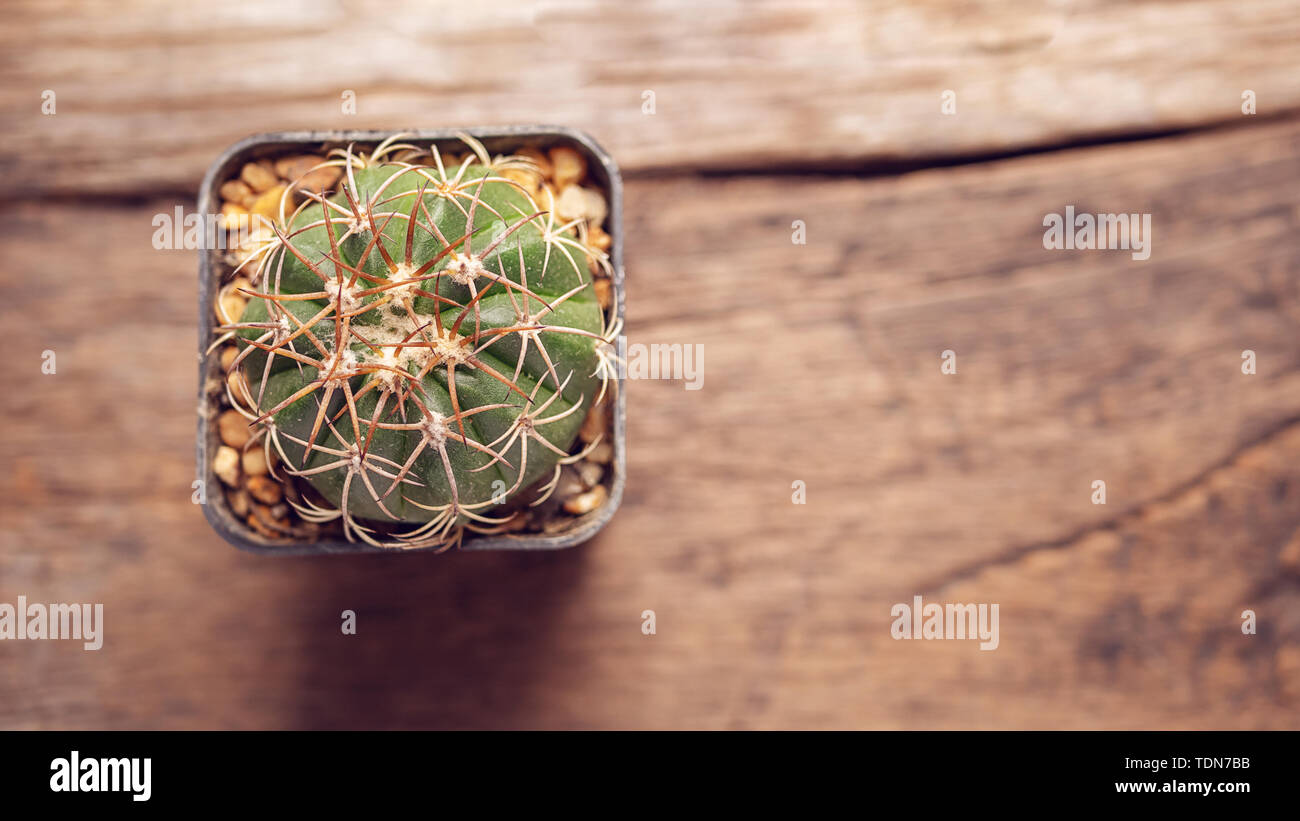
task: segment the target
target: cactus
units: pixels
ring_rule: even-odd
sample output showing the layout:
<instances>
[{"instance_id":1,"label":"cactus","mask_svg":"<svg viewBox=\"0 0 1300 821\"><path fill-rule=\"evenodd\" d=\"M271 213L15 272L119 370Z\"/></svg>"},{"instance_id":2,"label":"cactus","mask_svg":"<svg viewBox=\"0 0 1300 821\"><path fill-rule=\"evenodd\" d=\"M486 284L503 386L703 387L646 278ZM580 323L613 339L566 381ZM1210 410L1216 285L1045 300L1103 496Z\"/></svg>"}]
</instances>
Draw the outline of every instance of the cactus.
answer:
<instances>
[{"instance_id":1,"label":"cactus","mask_svg":"<svg viewBox=\"0 0 1300 821\"><path fill-rule=\"evenodd\" d=\"M491 158L479 143L462 136L472 153L450 166L434 145L427 152L389 138L368 156L341 149L325 163L343 167L342 181L333 195L299 192L302 203L290 213L295 186L285 191L273 230L245 262L253 271L244 315L222 329L238 338L241 350L230 367L243 373L232 397L292 475L307 479L321 497L293 502L308 522L341 521L346 538L386 547L451 547L466 531L496 532L522 503L539 504L555 486L562 465L582 457L570 453L585 414L604 397L611 374L609 346L614 336L595 297L587 262L609 266L606 258L575 236L575 223L557 223L552 202L543 210L511 171L532 167L520 157Z\"/></svg>"}]
</instances>

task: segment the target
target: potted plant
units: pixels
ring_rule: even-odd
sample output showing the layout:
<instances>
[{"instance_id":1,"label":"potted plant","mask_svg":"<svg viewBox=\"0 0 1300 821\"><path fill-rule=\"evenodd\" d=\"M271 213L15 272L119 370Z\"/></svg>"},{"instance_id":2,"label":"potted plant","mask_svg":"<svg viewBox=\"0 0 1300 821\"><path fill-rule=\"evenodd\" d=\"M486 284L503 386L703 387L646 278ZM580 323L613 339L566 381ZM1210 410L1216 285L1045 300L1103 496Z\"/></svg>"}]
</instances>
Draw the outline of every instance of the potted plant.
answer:
<instances>
[{"instance_id":1,"label":"potted plant","mask_svg":"<svg viewBox=\"0 0 1300 821\"><path fill-rule=\"evenodd\" d=\"M566 547L588 539L608 521L620 501L624 479L624 410L615 345L623 320L620 207L621 182L614 162L585 135L560 128L524 127L448 132L320 132L262 135L233 145L210 167L199 194L200 214L220 213L227 241L201 251L198 457L206 517L220 534L243 549L276 553Z\"/></svg>"}]
</instances>

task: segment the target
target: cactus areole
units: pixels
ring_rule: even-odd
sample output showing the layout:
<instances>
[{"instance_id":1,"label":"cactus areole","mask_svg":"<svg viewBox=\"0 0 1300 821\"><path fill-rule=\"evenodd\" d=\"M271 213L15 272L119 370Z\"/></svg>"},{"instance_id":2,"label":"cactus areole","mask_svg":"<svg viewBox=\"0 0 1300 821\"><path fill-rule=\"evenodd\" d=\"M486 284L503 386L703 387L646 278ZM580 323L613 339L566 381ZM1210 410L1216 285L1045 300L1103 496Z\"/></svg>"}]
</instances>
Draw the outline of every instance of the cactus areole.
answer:
<instances>
[{"instance_id":1,"label":"cactus areole","mask_svg":"<svg viewBox=\"0 0 1300 821\"><path fill-rule=\"evenodd\" d=\"M293 187L285 193L273 232L246 263L253 271L248 304L240 320L226 327L240 338L241 404L251 409L289 472L310 482L319 496L296 505L305 519L322 522L340 518L347 538L392 547L445 547L458 542L466 528L490 533L512 508L541 499L554 485L588 410L603 397L610 374L605 353L611 336L594 293L588 263L608 264L554 217L552 202L542 207L501 171L529 164L523 158L490 158L480 145L466 138L474 153L452 167L438 153L387 140L367 156L348 149L329 161L346 169L334 195L311 194L294 210Z\"/></svg>"}]
</instances>

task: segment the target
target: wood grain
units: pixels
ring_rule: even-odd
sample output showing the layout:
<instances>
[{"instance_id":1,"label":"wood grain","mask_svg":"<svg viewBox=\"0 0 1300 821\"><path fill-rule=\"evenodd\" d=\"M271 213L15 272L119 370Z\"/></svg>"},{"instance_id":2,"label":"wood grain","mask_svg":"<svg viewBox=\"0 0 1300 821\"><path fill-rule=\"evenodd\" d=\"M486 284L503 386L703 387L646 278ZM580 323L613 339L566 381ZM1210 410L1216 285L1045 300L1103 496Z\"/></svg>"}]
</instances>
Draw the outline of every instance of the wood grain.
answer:
<instances>
[{"instance_id":1,"label":"wood grain","mask_svg":"<svg viewBox=\"0 0 1300 821\"><path fill-rule=\"evenodd\" d=\"M0 726L28 728L567 727L1300 728L1300 211L1300 120L876 178L775 176L634 178L627 186L629 341L704 344L704 389L661 380L630 383L627 499L610 527L589 545L553 555L469 554L268 560L239 553L213 535L189 497L194 472L194 254L152 250L150 216L175 204L20 203L3 206L4 275L0 289L11 353L0 360L1 392L0 600L103 601L108 638L95 654L67 642L0 642ZM1073 204L1080 210L1153 214L1153 256L1143 263L1122 252L1044 250L1042 216ZM890 639L890 606L913 599L1000 604L1000 648ZM340 635L341 610L358 612L358 636ZM43 349L58 352L58 374L39 374ZM1258 635L1240 633L1243 609L1258 613ZM941 351L957 352L958 373L940 374ZM1107 481L1107 505L1091 504L1093 479ZM807 505L791 505L792 481L807 482ZM1240 372L1242 350L1257 352L1258 374ZM657 612L657 635L640 633L644 609ZM792 221L807 224L807 245L791 243Z\"/></svg>"},{"instance_id":2,"label":"wood grain","mask_svg":"<svg viewBox=\"0 0 1300 821\"><path fill-rule=\"evenodd\" d=\"M559 123L591 131L627 169L736 168L894 163L1003 152L1118 134L1148 133L1240 120L1243 90L1255 91L1260 117L1300 109L1300 21L1290 0L935 0L931 2L834 0L800 5L778 0L666 0L649 4L588 1L471 3L358 0L196 4L149 0L96 4L42 1L6 3L6 25L0 32L0 117L8 148L0 157L0 197L17 200L42 192L115 194L189 190L221 148L254 132L306 128L419 128L518 123ZM56 92L56 115L41 115L42 92ZM940 114L943 91L956 92L956 114ZM341 94L355 91L355 115L343 114ZM654 115L642 113L645 91L655 92Z\"/></svg>"}]
</instances>

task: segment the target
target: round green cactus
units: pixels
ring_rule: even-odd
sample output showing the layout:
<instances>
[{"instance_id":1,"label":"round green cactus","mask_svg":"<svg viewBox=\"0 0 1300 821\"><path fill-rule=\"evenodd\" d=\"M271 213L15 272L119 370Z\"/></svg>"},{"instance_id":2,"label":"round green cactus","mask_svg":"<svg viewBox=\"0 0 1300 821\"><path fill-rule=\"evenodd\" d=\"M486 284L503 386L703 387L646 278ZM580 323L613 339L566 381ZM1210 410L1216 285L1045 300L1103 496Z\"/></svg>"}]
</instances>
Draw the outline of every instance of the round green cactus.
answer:
<instances>
[{"instance_id":1,"label":"round green cactus","mask_svg":"<svg viewBox=\"0 0 1300 821\"><path fill-rule=\"evenodd\" d=\"M487 532L505 520L492 514L550 492L588 410L603 397L610 372L602 351L609 339L588 268L589 257L606 262L502 172L529 163L522 158L490 158L480 145L466 138L474 154L448 168L435 146L429 154L388 140L367 157L347 151L331 161L346 170L338 191L331 196L309 194L296 212L285 214L291 194L286 192L273 238L257 251L249 301L240 321L227 327L239 336L242 348L234 364L245 374L245 404L291 474L306 478L328 504L306 501L296 507L310 521L341 519L347 538L398 547L447 546L459 540L466 527Z\"/></svg>"}]
</instances>

